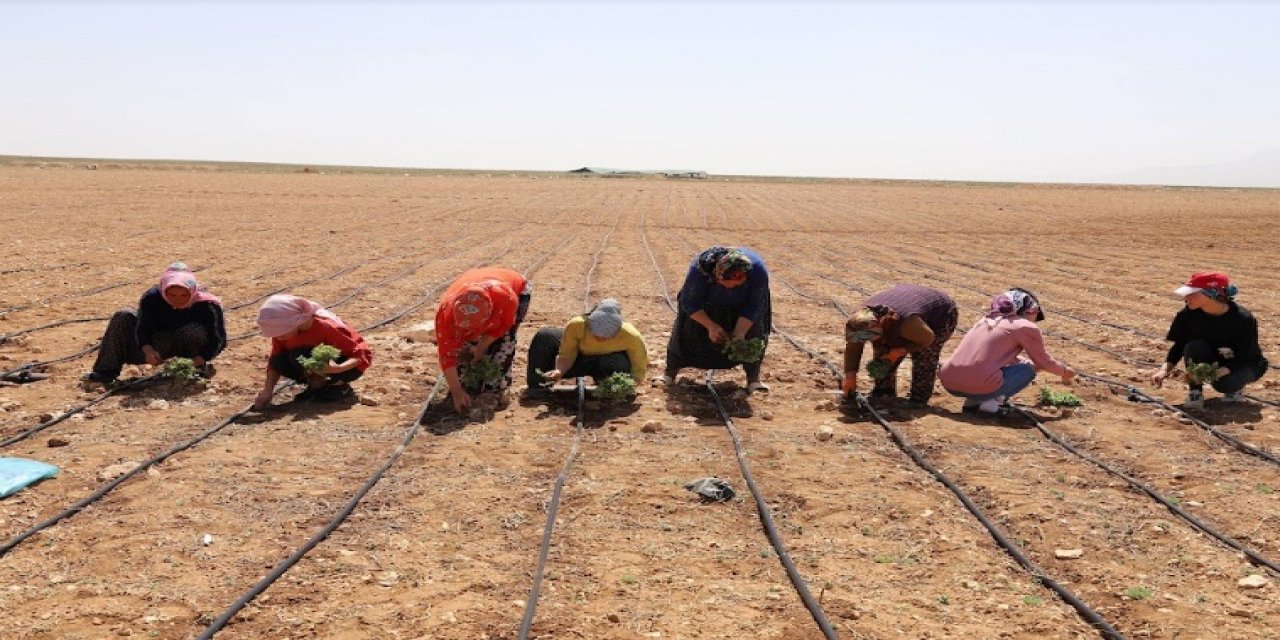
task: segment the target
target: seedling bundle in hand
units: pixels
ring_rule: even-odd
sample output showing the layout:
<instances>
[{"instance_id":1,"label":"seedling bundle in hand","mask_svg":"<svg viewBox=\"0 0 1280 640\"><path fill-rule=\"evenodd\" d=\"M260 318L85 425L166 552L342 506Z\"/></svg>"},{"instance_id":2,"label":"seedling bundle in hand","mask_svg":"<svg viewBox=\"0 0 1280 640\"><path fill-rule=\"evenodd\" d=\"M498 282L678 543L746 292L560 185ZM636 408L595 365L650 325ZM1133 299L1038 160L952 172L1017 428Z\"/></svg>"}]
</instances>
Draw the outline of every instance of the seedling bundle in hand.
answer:
<instances>
[{"instance_id":1,"label":"seedling bundle in hand","mask_svg":"<svg viewBox=\"0 0 1280 640\"><path fill-rule=\"evenodd\" d=\"M313 375L324 375L325 369L327 365L341 356L341 352L335 347L325 344L320 344L313 348L310 357L298 357L298 361L306 373Z\"/></svg>"},{"instance_id":2,"label":"seedling bundle in hand","mask_svg":"<svg viewBox=\"0 0 1280 640\"><path fill-rule=\"evenodd\" d=\"M886 360L876 358L869 361L866 366L866 370L869 376L875 380L883 380L892 372L893 364Z\"/></svg>"},{"instance_id":3,"label":"seedling bundle in hand","mask_svg":"<svg viewBox=\"0 0 1280 640\"><path fill-rule=\"evenodd\" d=\"M603 402L624 402L635 395L636 385L635 381L630 374L622 372L616 372L600 382L594 392L594 397Z\"/></svg>"},{"instance_id":4,"label":"seedling bundle in hand","mask_svg":"<svg viewBox=\"0 0 1280 640\"><path fill-rule=\"evenodd\" d=\"M1060 392L1047 387L1041 387L1039 393L1038 404L1044 406L1067 407L1078 407L1083 405L1082 401L1076 394L1066 391Z\"/></svg>"},{"instance_id":5,"label":"seedling bundle in hand","mask_svg":"<svg viewBox=\"0 0 1280 640\"><path fill-rule=\"evenodd\" d=\"M460 379L464 387L471 388L479 388L486 385L493 385L498 382L502 374L502 370L493 359L486 356L475 359L471 363L459 366Z\"/></svg>"},{"instance_id":6,"label":"seedling bundle in hand","mask_svg":"<svg viewBox=\"0 0 1280 640\"><path fill-rule=\"evenodd\" d=\"M740 340L731 339L725 344L724 352L730 360L741 363L752 363L759 362L763 357L765 349L765 341L760 338L749 338Z\"/></svg>"},{"instance_id":7,"label":"seedling bundle in hand","mask_svg":"<svg viewBox=\"0 0 1280 640\"><path fill-rule=\"evenodd\" d=\"M1187 366L1187 377L1190 382L1197 384L1211 383L1219 378L1218 371L1218 365L1214 363L1195 363Z\"/></svg>"},{"instance_id":8,"label":"seedling bundle in hand","mask_svg":"<svg viewBox=\"0 0 1280 640\"><path fill-rule=\"evenodd\" d=\"M183 382L195 382L203 379L191 358L174 357L167 360L164 365L163 372L174 379Z\"/></svg>"}]
</instances>

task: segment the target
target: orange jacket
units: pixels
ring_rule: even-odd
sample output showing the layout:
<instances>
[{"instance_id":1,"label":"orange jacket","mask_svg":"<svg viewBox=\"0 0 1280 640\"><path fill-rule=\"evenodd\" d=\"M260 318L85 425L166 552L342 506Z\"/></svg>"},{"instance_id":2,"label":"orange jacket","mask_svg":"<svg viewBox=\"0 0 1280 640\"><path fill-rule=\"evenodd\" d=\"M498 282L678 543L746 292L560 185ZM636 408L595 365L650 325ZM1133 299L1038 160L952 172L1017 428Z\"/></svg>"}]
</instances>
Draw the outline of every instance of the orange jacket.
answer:
<instances>
[{"instance_id":1,"label":"orange jacket","mask_svg":"<svg viewBox=\"0 0 1280 640\"><path fill-rule=\"evenodd\" d=\"M437 348L441 368L446 369L457 366L459 352L465 344L486 335L496 339L502 337L515 325L519 295L527 288L527 282L523 275L513 270L499 267L484 267L467 271L460 275L443 294L436 315ZM485 326L466 331L458 327L453 318L453 307L456 300L467 288L481 286L492 305L492 312Z\"/></svg>"}]
</instances>

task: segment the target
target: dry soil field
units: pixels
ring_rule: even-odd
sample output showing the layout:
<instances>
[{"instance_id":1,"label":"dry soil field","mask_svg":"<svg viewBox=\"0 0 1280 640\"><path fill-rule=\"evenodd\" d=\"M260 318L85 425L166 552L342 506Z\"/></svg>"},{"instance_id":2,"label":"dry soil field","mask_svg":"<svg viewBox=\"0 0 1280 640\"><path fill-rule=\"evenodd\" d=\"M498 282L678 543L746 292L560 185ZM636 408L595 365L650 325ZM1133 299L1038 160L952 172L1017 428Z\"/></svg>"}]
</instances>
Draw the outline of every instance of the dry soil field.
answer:
<instances>
[{"instance_id":1,"label":"dry soil field","mask_svg":"<svg viewBox=\"0 0 1280 640\"><path fill-rule=\"evenodd\" d=\"M319 530L399 445L433 386L437 370L433 346L404 339L407 326L431 317L437 291L463 268L491 262L527 271L536 286L521 344L539 327L561 324L591 300L614 296L647 339L658 375L672 318L662 292L674 293L694 252L715 243L752 246L770 263L776 328L822 358L839 361L843 315L869 293L900 281L939 286L962 303L961 329L971 326L992 293L1015 284L1036 290L1047 308L1051 351L1080 369L1179 402L1180 383L1152 390L1144 363L1164 357L1163 331L1181 303L1169 293L1192 271L1216 267L1232 274L1262 325L1263 351L1280 360L1280 292L1273 254L1280 237L1280 191L857 182L622 179L492 175L379 175L220 171L176 167L0 166L0 218L5 250L0 270L0 335L130 307L168 262L185 259L226 303L231 343L208 390L190 392L166 383L124 390L0 449L0 455L41 459L61 467L61 475L0 501L0 541L11 541L104 486L118 467L194 442L0 555L0 639L195 638L240 595ZM1190 525L1168 507L1178 506L1263 558L1280 561L1280 464L1241 451L1167 409L1128 400L1123 389L1087 379L1074 386L1088 404L1071 415L1035 408L1049 430L1159 491L1160 501L1053 443L1023 419L987 422L959 413L960 401L937 390L929 409L890 408L884 416L1050 577L1070 589L1128 638L1280 638L1280 576ZM905 454L879 423L832 403L838 383L822 363L775 334L764 365L771 393L744 396L740 371L715 375L754 475L800 572L841 638L1092 638L1100 634L999 546L954 494ZM770 546L700 372L670 391L646 383L635 406L588 412L579 454L565 484L532 633L535 638L822 638ZM463 422L438 411L342 525L232 620L218 638L515 638L530 590L548 501L575 434L573 402L513 399L488 422ZM355 327L395 319L367 334L377 360L357 386L367 405L289 404L269 413L241 415L260 383L268 343L251 333L258 298L280 289L325 302ZM92 360L90 354L47 366L48 380L0 387L0 437L10 440L102 395L77 382ZM91 319L23 333L0 343L0 370L74 354L94 344L105 322ZM1213 395L1198 419L1266 451L1280 451L1280 409L1263 402L1224 406ZM740 490L729 504L701 504L681 484L711 474ZM1280 401L1274 374L1249 389L1260 400ZM1255 572L1271 581L1259 589L1237 584ZM1082 549L1077 559L1056 558L1061 549Z\"/></svg>"}]
</instances>

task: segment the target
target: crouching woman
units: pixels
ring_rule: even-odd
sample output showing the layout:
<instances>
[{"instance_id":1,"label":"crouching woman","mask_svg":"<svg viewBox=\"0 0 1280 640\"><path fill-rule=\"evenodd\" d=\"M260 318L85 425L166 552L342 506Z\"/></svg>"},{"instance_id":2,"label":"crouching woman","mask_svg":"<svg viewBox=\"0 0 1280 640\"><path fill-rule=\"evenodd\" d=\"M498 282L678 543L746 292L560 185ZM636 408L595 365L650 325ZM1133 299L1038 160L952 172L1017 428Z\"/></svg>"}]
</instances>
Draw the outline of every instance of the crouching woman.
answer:
<instances>
[{"instance_id":1,"label":"crouching woman","mask_svg":"<svg viewBox=\"0 0 1280 640\"><path fill-rule=\"evenodd\" d=\"M530 345L526 380L531 393L564 378L591 377L598 384L615 373L626 373L638 382L644 380L648 361L647 349L642 336L634 326L624 321L619 301L606 298L587 314L572 318L564 328L543 328L536 333Z\"/></svg>"},{"instance_id":2,"label":"crouching woman","mask_svg":"<svg viewBox=\"0 0 1280 640\"><path fill-rule=\"evenodd\" d=\"M255 408L261 409L269 405L276 385L283 376L307 385L307 389L298 397L326 400L336 400L354 395L349 383L361 377L372 363L372 352L362 336L338 317L315 302L294 295L273 295L262 305L257 320L261 334L271 339L271 348L264 384L254 403ZM323 344L336 348L339 356L316 370L308 371L299 359L311 357L314 348Z\"/></svg>"}]
</instances>

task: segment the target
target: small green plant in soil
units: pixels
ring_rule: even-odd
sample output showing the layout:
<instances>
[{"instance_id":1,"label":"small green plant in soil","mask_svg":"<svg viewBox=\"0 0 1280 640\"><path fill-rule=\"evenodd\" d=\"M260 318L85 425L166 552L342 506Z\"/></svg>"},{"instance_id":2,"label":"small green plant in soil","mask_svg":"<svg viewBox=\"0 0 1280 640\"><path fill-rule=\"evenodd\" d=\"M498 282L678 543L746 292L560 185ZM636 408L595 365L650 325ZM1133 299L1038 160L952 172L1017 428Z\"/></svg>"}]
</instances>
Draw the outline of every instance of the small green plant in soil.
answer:
<instances>
[{"instance_id":1,"label":"small green plant in soil","mask_svg":"<svg viewBox=\"0 0 1280 640\"><path fill-rule=\"evenodd\" d=\"M869 361L866 366L866 370L869 376L874 380L882 380L889 376L893 367L892 363L886 360L876 358Z\"/></svg>"},{"instance_id":2,"label":"small green plant in soil","mask_svg":"<svg viewBox=\"0 0 1280 640\"><path fill-rule=\"evenodd\" d=\"M724 347L724 351L728 358L736 362L743 363L752 363L759 362L763 357L765 349L765 341L760 338L746 338L748 339L738 340L730 339Z\"/></svg>"},{"instance_id":3,"label":"small green plant in soil","mask_svg":"<svg viewBox=\"0 0 1280 640\"><path fill-rule=\"evenodd\" d=\"M1151 588L1144 586L1137 586L1125 590L1124 595L1133 600L1143 600L1152 596L1154 592Z\"/></svg>"},{"instance_id":4,"label":"small green plant in soil","mask_svg":"<svg viewBox=\"0 0 1280 640\"><path fill-rule=\"evenodd\" d=\"M1190 382L1197 384L1201 384L1210 383L1218 379L1218 366L1214 363L1195 363L1187 366L1187 377Z\"/></svg>"},{"instance_id":5,"label":"small green plant in soil","mask_svg":"<svg viewBox=\"0 0 1280 640\"><path fill-rule=\"evenodd\" d=\"M306 373L314 375L323 375L325 369L327 365L341 356L341 352L335 347L325 344L320 344L313 348L310 356L298 357L298 361Z\"/></svg>"},{"instance_id":6,"label":"small green plant in soil","mask_svg":"<svg viewBox=\"0 0 1280 640\"><path fill-rule=\"evenodd\" d=\"M1074 393L1067 391L1057 391L1048 387L1041 387L1039 393L1038 404L1043 406L1066 407L1078 407L1083 405L1082 400Z\"/></svg>"},{"instance_id":7,"label":"small green plant in soil","mask_svg":"<svg viewBox=\"0 0 1280 640\"><path fill-rule=\"evenodd\" d=\"M1038 606L1042 604L1043 600L1040 596L1034 595L1028 595L1023 598L1023 603L1030 606Z\"/></svg>"},{"instance_id":8,"label":"small green plant in soil","mask_svg":"<svg viewBox=\"0 0 1280 640\"><path fill-rule=\"evenodd\" d=\"M460 366L460 380L466 388L479 388L486 385L492 385L498 382L502 374L502 370L492 358L486 357L481 357L468 364Z\"/></svg>"},{"instance_id":9,"label":"small green plant in soil","mask_svg":"<svg viewBox=\"0 0 1280 640\"><path fill-rule=\"evenodd\" d=\"M188 358L175 357L167 360L164 366L164 373L176 380L184 382L195 382L203 379L194 363L193 360Z\"/></svg>"},{"instance_id":10,"label":"small green plant in soil","mask_svg":"<svg viewBox=\"0 0 1280 640\"><path fill-rule=\"evenodd\" d=\"M635 395L636 385L635 381L628 373L620 372L615 372L598 384L594 392L594 398L607 403L624 402Z\"/></svg>"}]
</instances>

